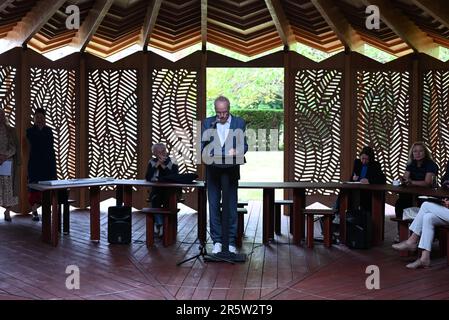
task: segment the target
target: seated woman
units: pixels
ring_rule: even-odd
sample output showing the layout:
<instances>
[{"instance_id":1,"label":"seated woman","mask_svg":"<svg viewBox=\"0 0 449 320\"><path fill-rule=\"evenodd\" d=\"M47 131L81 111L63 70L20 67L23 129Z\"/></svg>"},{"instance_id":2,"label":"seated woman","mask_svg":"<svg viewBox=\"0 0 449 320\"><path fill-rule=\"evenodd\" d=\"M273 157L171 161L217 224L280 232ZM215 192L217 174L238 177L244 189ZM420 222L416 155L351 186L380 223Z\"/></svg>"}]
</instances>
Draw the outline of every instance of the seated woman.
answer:
<instances>
[{"instance_id":1,"label":"seated woman","mask_svg":"<svg viewBox=\"0 0 449 320\"><path fill-rule=\"evenodd\" d=\"M432 187L434 178L438 173L438 166L432 159L431 153L430 151L424 142L415 142L410 149L409 154L409 158L405 172L402 178L401 178L403 185L410 186ZM395 210L396 218L402 219L404 209L413 206L413 196L408 194L400 194L395 206ZM399 242L399 235L396 235L395 242Z\"/></svg>"},{"instance_id":2,"label":"seated woman","mask_svg":"<svg viewBox=\"0 0 449 320\"><path fill-rule=\"evenodd\" d=\"M386 178L382 170L380 163L375 160L375 156L374 151L370 146L364 146L360 153L360 158L354 160L352 181L358 181L363 184L386 184ZM362 207L366 210L371 210L371 192L359 192L360 197L357 202L353 199L351 205L353 208ZM353 194L353 198L356 198L355 195L358 191Z\"/></svg>"},{"instance_id":3,"label":"seated woman","mask_svg":"<svg viewBox=\"0 0 449 320\"><path fill-rule=\"evenodd\" d=\"M152 152L154 156L149 162L147 168L146 176L145 177L147 181L151 181L153 182L157 181L160 177L178 173L178 166L172 162L170 157L168 155L165 145L161 143L157 143L152 146ZM153 187L150 194L150 198L151 204L153 208L168 207L168 198L169 194L165 188ZM162 233L163 216L159 215L155 215L155 234L160 236Z\"/></svg>"},{"instance_id":4,"label":"seated woman","mask_svg":"<svg viewBox=\"0 0 449 320\"><path fill-rule=\"evenodd\" d=\"M353 172L352 176L349 180L353 181L357 181L363 184L385 184L386 178L382 171L380 163L375 160L374 150L368 146L364 146L359 155L359 159L354 159ZM371 210L371 193L366 191L360 193L358 190L354 190L351 194L351 208L358 209L361 205L366 210ZM338 212L339 211L340 197L338 197L335 205L334 206L334 210ZM339 219L337 212L334 223L338 223Z\"/></svg>"},{"instance_id":5,"label":"seated woman","mask_svg":"<svg viewBox=\"0 0 449 320\"><path fill-rule=\"evenodd\" d=\"M424 202L409 229L414 233L406 240L397 244L393 244L393 248L397 250L405 250L414 251L418 248L422 249L421 257L412 263L407 264L406 267L412 269L430 267L430 254L435 231L435 226L449 224L449 199L442 199L442 205L430 202Z\"/></svg>"}]
</instances>

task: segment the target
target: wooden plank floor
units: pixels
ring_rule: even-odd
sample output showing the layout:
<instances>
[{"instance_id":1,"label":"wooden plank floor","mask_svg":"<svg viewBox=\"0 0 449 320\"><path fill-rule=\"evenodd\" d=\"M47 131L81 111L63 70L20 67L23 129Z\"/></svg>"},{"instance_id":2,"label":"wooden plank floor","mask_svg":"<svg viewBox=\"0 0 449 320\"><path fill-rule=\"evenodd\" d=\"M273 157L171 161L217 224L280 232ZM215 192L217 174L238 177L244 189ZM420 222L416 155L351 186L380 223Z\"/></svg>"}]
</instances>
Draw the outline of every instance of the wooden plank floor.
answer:
<instances>
[{"instance_id":1,"label":"wooden plank floor","mask_svg":"<svg viewBox=\"0 0 449 320\"><path fill-rule=\"evenodd\" d=\"M12 223L0 222L0 299L127 299L164 300L177 299L186 300L225 299L240 300L275 299L449 299L449 269L444 258L434 257L432 267L425 270L407 270L404 265L412 258L399 258L390 246L396 227L387 220L385 242L383 246L367 250L351 250L341 244L328 249L318 242L312 249L291 245L288 217L282 215L282 235L268 246L261 245L262 235L261 202L250 202L245 220L245 238L241 251L248 254L247 262L233 265L226 263L204 263L200 257L176 267L177 262L195 255L199 252L196 237L196 214L187 212L180 214L179 219L177 243L165 249L157 238L155 247L148 249L145 244L145 217L139 213L133 214L133 243L129 245L111 245L107 243L107 207L114 204L103 202L101 208L101 240L98 244L89 240L89 216L87 211L73 210L71 216L71 234L62 236L58 247L54 248L41 241L41 223L32 222L30 216L15 216ZM364 283L368 276L365 272L367 265L377 265L380 270L380 290L368 290ZM80 290L68 290L65 285L68 276L65 272L68 265L77 265L80 270ZM212 245L209 239L207 249L211 250Z\"/></svg>"}]
</instances>

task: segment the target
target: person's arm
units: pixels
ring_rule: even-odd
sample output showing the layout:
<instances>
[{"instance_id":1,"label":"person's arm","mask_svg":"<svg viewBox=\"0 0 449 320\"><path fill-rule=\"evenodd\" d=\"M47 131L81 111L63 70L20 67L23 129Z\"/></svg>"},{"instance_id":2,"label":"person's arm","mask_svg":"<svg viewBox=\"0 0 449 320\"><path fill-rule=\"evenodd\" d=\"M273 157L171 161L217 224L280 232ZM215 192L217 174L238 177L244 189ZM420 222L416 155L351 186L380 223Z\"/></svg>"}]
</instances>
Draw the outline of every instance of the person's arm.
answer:
<instances>
[{"instance_id":1,"label":"person's arm","mask_svg":"<svg viewBox=\"0 0 449 320\"><path fill-rule=\"evenodd\" d=\"M413 180L409 180L409 185L415 186L430 187L432 186L433 177L436 175L432 172L427 172L425 178L425 180L421 181Z\"/></svg>"},{"instance_id":2,"label":"person's arm","mask_svg":"<svg viewBox=\"0 0 449 320\"><path fill-rule=\"evenodd\" d=\"M244 142L244 152L246 155L247 150L248 152L248 147L246 133L246 123L244 119L243 122L243 126Z\"/></svg>"}]
</instances>

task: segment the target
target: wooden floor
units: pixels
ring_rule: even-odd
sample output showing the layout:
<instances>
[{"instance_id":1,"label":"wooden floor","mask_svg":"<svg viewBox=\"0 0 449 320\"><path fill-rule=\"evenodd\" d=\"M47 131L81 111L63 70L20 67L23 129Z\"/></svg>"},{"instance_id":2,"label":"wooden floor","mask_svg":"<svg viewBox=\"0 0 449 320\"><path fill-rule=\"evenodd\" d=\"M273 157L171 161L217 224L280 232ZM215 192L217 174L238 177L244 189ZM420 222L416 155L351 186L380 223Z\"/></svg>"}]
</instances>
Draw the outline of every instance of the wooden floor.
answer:
<instances>
[{"instance_id":1,"label":"wooden floor","mask_svg":"<svg viewBox=\"0 0 449 320\"><path fill-rule=\"evenodd\" d=\"M176 267L177 262L199 253L196 238L196 213L182 213L179 218L178 240L175 246L164 248L158 238L155 247L148 249L145 244L145 220L142 214L133 214L133 243L129 245L108 245L107 240L107 204L102 203L101 230L102 241L93 244L89 239L89 218L87 211L73 210L71 217L71 234L62 236L59 247L55 248L41 242L41 223L32 222L30 216L15 216L12 223L0 221L0 299L191 299L285 299L449 299L449 269L444 258L435 257L431 268L424 270L409 270L404 267L408 259L401 259L391 248L391 241L396 227L387 221L385 242L383 246L367 250L351 250L339 244L327 249L319 243L312 249L290 245L291 239L287 232L289 228L287 216L282 217L282 235L269 246L261 245L262 235L261 202L250 202L248 214L245 219L245 240L241 251L248 254L247 263L236 264L204 262L199 258ZM365 272L367 265L377 265L380 270L380 290L368 290L364 284L368 276ZM66 267L74 264L80 269L80 290L70 290L66 289ZM208 250L213 245L209 241Z\"/></svg>"}]
</instances>

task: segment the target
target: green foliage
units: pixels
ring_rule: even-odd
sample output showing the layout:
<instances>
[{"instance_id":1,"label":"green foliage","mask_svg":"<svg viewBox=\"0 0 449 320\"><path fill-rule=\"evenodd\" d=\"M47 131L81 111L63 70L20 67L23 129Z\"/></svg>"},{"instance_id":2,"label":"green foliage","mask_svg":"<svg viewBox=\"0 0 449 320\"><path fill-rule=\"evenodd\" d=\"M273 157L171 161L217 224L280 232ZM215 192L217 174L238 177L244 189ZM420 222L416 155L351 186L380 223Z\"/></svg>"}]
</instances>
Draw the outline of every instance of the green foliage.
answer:
<instances>
[{"instance_id":1,"label":"green foliage","mask_svg":"<svg viewBox=\"0 0 449 320\"><path fill-rule=\"evenodd\" d=\"M283 120L284 114L283 110L262 110L236 109L232 109L231 112L233 115L238 116L244 119L247 123L247 127L255 130L262 129L276 129L280 130Z\"/></svg>"},{"instance_id":2,"label":"green foliage","mask_svg":"<svg viewBox=\"0 0 449 320\"><path fill-rule=\"evenodd\" d=\"M207 68L207 116L214 115L213 104L214 99L220 95L223 95L229 98L231 102L231 110L238 109L283 109L283 93L284 91L283 68Z\"/></svg>"}]
</instances>

